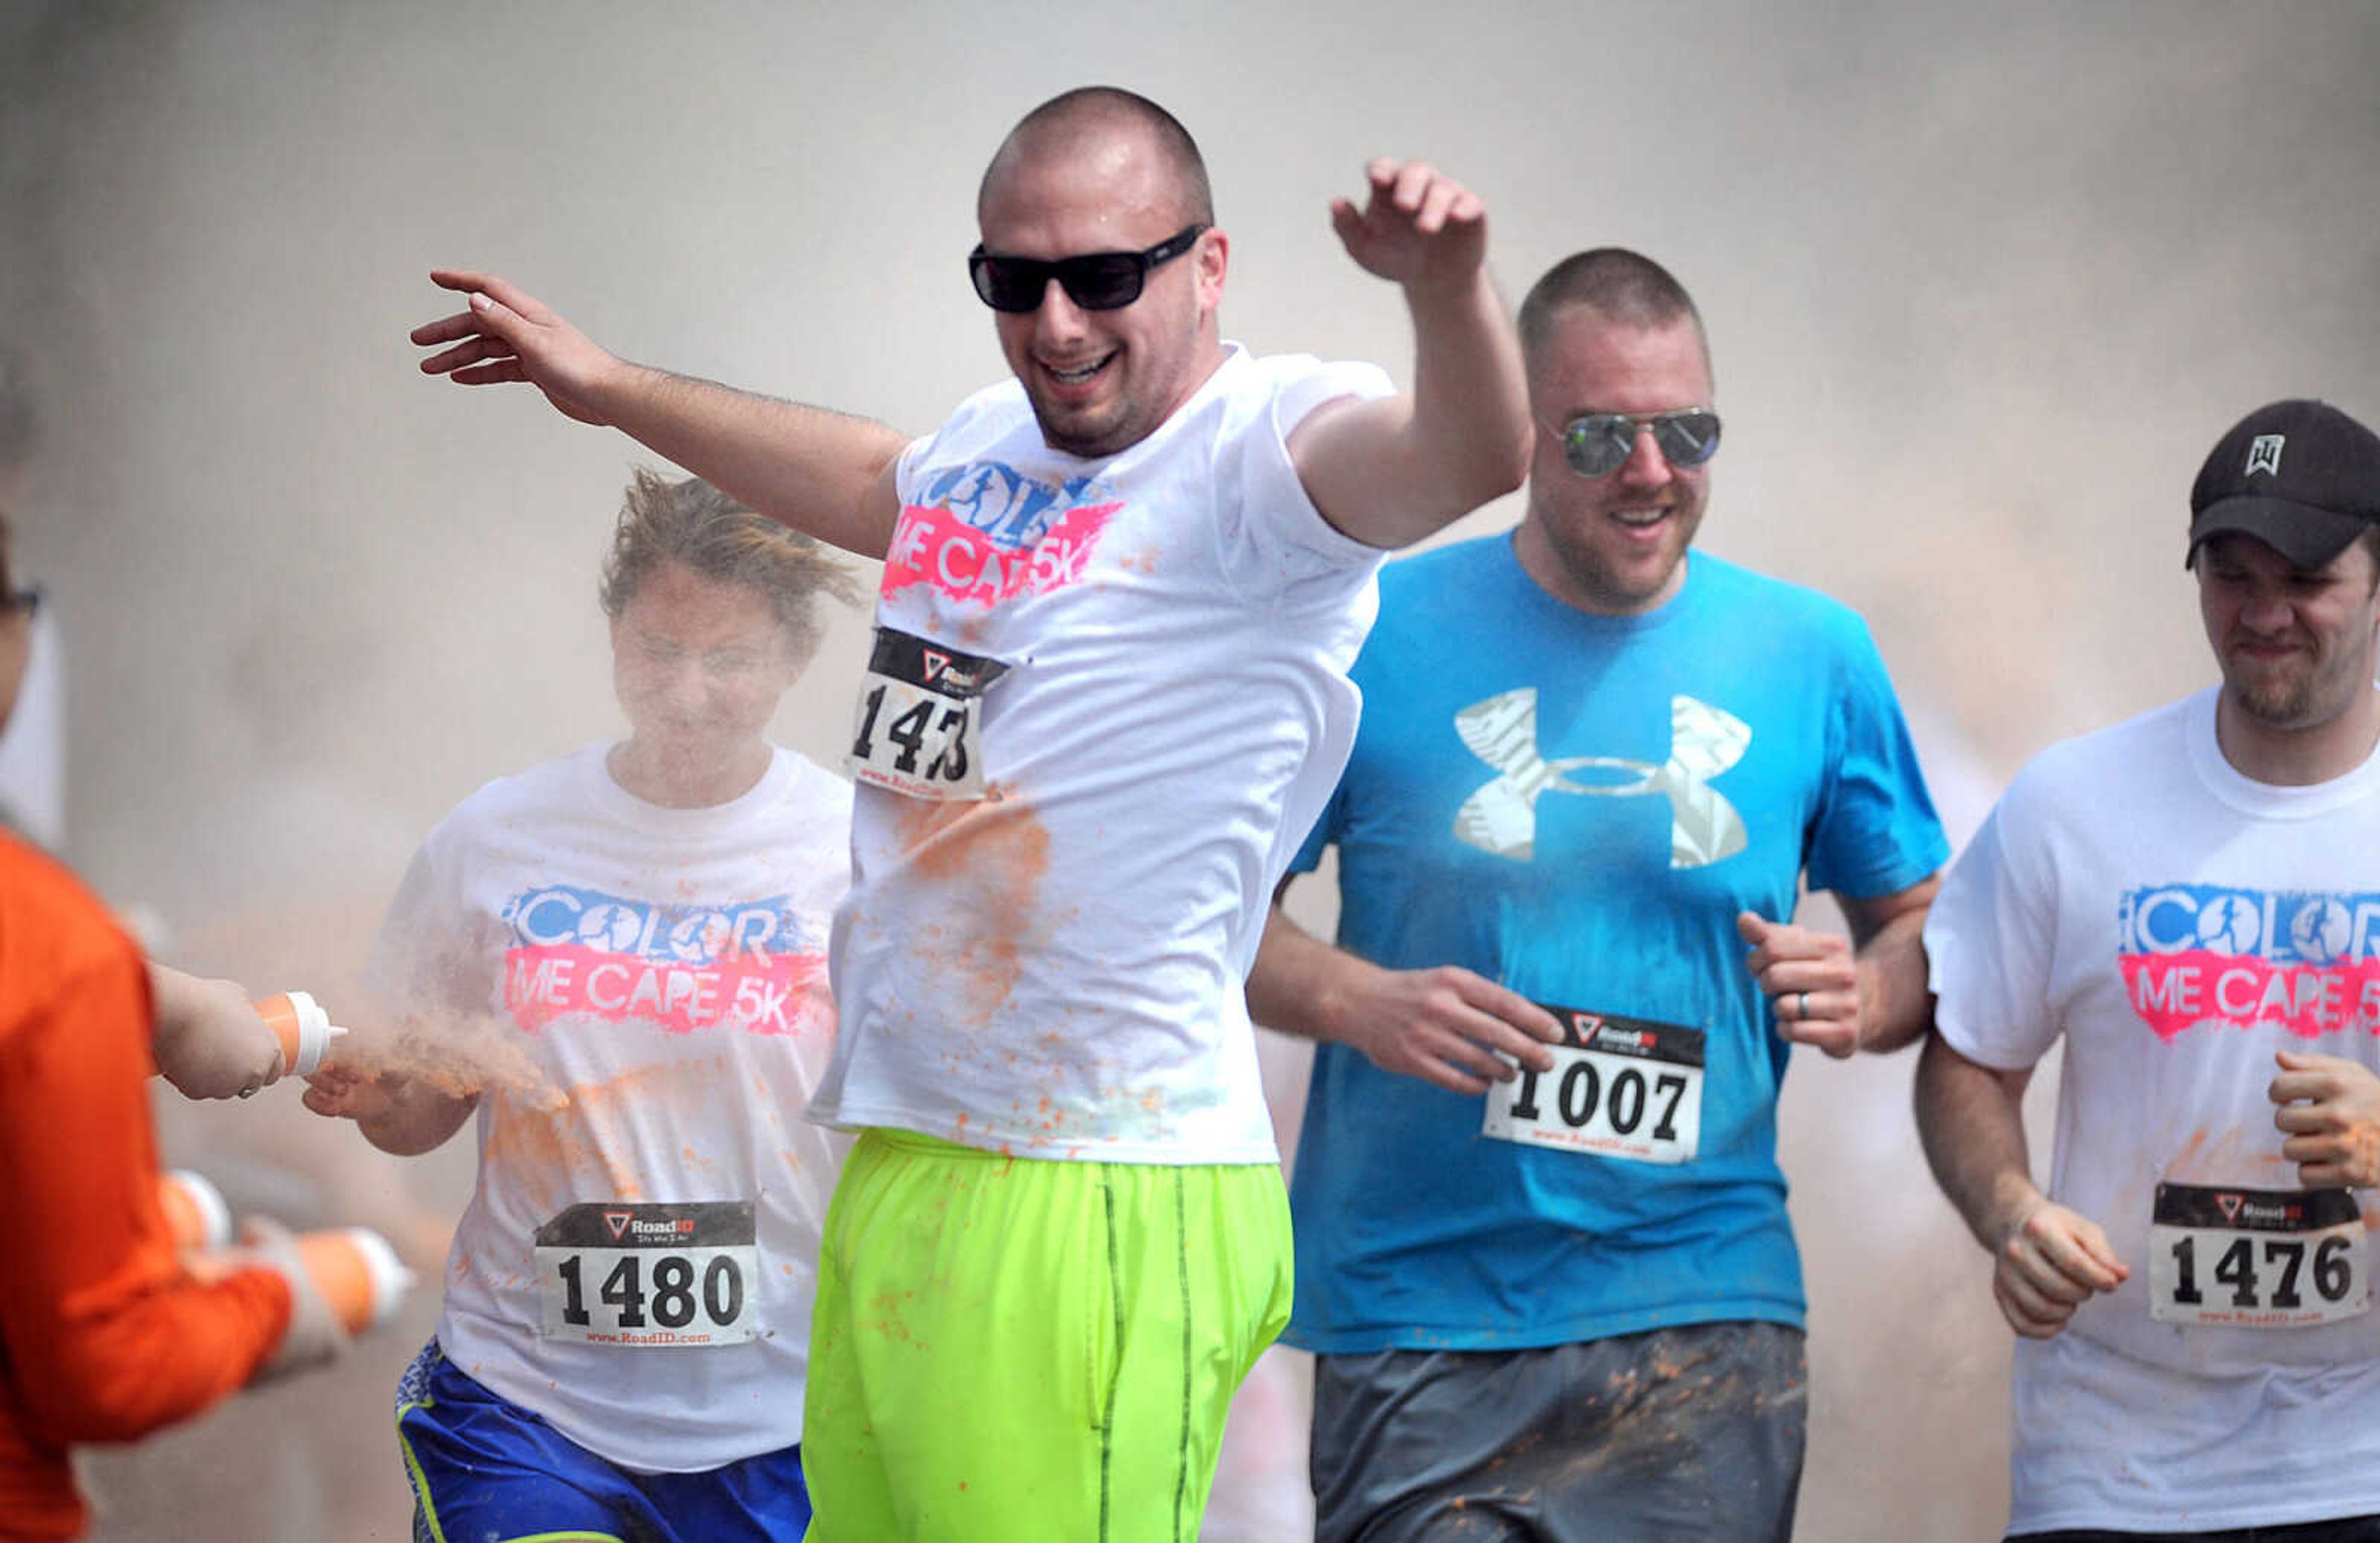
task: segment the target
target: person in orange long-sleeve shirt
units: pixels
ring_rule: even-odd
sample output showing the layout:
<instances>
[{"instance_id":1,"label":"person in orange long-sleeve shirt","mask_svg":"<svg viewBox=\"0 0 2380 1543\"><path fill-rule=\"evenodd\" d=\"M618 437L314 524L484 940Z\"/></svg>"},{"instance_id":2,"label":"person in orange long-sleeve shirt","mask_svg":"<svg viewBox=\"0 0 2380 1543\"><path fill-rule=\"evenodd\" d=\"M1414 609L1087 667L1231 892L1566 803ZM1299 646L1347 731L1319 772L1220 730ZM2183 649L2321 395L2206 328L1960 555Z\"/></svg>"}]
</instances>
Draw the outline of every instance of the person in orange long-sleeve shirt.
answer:
<instances>
[{"instance_id":1,"label":"person in orange long-sleeve shirt","mask_svg":"<svg viewBox=\"0 0 2380 1543\"><path fill-rule=\"evenodd\" d=\"M344 1338L300 1268L285 1233L267 1233L220 1273L191 1274L177 1253L160 1205L156 1145L148 1105L154 1014L150 976L140 954L96 898L62 865L16 836L0 833L0 1209L7 1221L0 1261L0 1538L75 1537L88 1520L67 1459L72 1443L128 1440L193 1415L256 1377L327 1360ZM0 517L0 723L15 702L33 599L9 580L5 517Z\"/></svg>"}]
</instances>

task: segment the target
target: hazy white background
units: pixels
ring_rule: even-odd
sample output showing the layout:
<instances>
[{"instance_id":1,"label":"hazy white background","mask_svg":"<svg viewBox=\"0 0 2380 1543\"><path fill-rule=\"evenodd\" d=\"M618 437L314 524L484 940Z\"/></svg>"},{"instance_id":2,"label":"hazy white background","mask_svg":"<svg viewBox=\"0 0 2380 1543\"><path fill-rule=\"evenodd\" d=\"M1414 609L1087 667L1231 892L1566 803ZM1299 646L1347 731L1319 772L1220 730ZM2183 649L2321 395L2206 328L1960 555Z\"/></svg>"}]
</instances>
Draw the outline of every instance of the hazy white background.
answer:
<instances>
[{"instance_id":1,"label":"hazy white background","mask_svg":"<svg viewBox=\"0 0 2380 1543\"><path fill-rule=\"evenodd\" d=\"M1867 613L1925 731L1944 800L1971 813L2042 744L2153 705L2209 677L2180 549L2189 479L2221 429L2266 398L2315 394L2380 419L2380 8L2368 4L1253 5L190 4L0 0L0 334L40 383L50 434L19 518L24 565L48 584L70 650L73 859L114 902L149 907L184 963L272 987L343 978L419 835L477 784L613 730L594 566L635 446L561 420L527 391L467 393L417 375L407 328L453 308L423 277L433 262L494 267L630 356L923 429L1003 366L962 271L980 165L1015 116L1066 86L1107 80L1156 96L1200 138L1234 250L1224 330L1252 346L1410 364L1401 306L1338 251L1325 212L1373 153L1429 156L1483 192L1508 294L1573 249L1621 242L1671 265L1705 310L1728 428L1704 544L1839 595ZM1801 1535L1809 1539L1995 1537L2004 1507L2005 1347L1975 1253L1925 1177L1906 1112L1907 1060L1844 1066L1804 1057L1788 1087L1787 1159L1811 1265L1815 1414ZM99 1464L112 1537L403 1537L386 1395L434 1294L341 1377L249 1397L191 1430ZM468 1153L396 1172L310 1126L285 1088L253 1108L161 1111L170 1156L212 1162L239 1197L305 1217L436 1218L460 1201ZM1281 1379L1219 1495L1211 1535L1260 1538L1302 1438L1293 1377ZM788 744L832 759L863 633L845 619L777 723ZM1298 1057L1272 1047L1292 1109Z\"/></svg>"}]
</instances>

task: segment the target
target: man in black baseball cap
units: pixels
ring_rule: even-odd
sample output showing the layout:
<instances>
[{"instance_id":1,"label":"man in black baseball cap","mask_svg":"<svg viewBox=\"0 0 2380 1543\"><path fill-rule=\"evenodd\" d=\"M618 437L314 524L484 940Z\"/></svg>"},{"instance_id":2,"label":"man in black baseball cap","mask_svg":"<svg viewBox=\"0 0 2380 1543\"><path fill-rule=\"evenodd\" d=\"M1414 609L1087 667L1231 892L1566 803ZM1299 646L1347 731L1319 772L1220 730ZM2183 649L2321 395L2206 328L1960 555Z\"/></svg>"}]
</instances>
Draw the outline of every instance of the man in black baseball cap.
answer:
<instances>
[{"instance_id":1,"label":"man in black baseball cap","mask_svg":"<svg viewBox=\"0 0 2380 1543\"><path fill-rule=\"evenodd\" d=\"M2294 399L2275 402L2248 415L2224 436L2204 464L2192 488L2189 561L2194 564L2203 542L2222 532L2237 532L2261 540L2301 568L2322 568L2359 535L2380 524L2380 436L2332 406L2316 400Z\"/></svg>"},{"instance_id":2,"label":"man in black baseball cap","mask_svg":"<svg viewBox=\"0 0 2380 1543\"><path fill-rule=\"evenodd\" d=\"M1948 877L1925 929L1937 1023L1918 1071L1918 1119L1937 1177L1994 1257L1994 1294L2016 1334L2011 1537L2038 1542L2108 1538L2380 1540L2380 1315L2372 1311L2372 1251L2356 1187L2380 1184L2380 698L2374 677L2380 617L2380 438L2332 406L2291 399L2259 408L2222 436L2192 487L2189 555L2221 683L2131 722L2051 748L2022 772ZM2062 1035L2067 1043L2051 1182L2046 1193L2031 1178L2018 1102L2034 1064Z\"/></svg>"}]
</instances>

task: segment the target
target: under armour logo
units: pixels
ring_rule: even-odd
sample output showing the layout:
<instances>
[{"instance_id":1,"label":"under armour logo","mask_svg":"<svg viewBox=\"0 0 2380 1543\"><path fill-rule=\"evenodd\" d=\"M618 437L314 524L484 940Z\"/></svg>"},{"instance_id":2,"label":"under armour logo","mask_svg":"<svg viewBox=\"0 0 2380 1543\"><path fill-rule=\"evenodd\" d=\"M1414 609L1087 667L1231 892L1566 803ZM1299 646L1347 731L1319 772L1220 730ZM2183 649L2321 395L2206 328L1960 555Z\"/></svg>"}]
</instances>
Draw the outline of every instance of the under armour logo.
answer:
<instances>
[{"instance_id":1,"label":"under armour logo","mask_svg":"<svg viewBox=\"0 0 2380 1543\"><path fill-rule=\"evenodd\" d=\"M2255 436L2250 446L2247 463L2242 475L2251 475L2261 469L2276 476L2279 474L2281 454L2285 444L2285 435L2275 433Z\"/></svg>"},{"instance_id":2,"label":"under armour logo","mask_svg":"<svg viewBox=\"0 0 2380 1543\"><path fill-rule=\"evenodd\" d=\"M1753 736L1749 726L1724 711L1682 695L1671 698L1671 750L1662 765L1612 757L1580 757L1546 760L1537 750L1536 688L1521 687L1475 704L1455 714L1455 731L1473 753L1500 774L1466 799L1453 821L1456 838L1483 850L1524 862L1533 859L1536 798L1546 791L1597 796L1667 796L1672 810L1670 868L1686 869L1714 863L1745 849L1749 837L1739 813L1708 782L1740 762ZM1635 781L1596 786L1571 781L1568 774L1591 768L1635 773Z\"/></svg>"}]
</instances>

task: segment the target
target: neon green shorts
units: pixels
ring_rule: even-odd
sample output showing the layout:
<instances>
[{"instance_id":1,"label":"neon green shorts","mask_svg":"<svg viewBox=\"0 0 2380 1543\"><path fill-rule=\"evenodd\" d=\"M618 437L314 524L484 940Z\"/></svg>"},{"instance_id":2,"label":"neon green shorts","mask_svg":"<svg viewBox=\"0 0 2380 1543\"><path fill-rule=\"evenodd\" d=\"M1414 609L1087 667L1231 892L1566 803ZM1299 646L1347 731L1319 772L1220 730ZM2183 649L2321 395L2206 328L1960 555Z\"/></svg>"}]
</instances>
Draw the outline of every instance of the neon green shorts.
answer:
<instances>
[{"instance_id":1,"label":"neon green shorts","mask_svg":"<svg viewBox=\"0 0 2380 1543\"><path fill-rule=\"evenodd\" d=\"M827 1219L812 1335L802 1455L815 1509L809 1543L1190 1542L1197 1537L1230 1400L1250 1367L1287 1321L1292 1271L1287 1197L1274 1165L1173 1167L1013 1159L908 1133L865 1132L847 1159Z\"/></svg>"}]
</instances>

